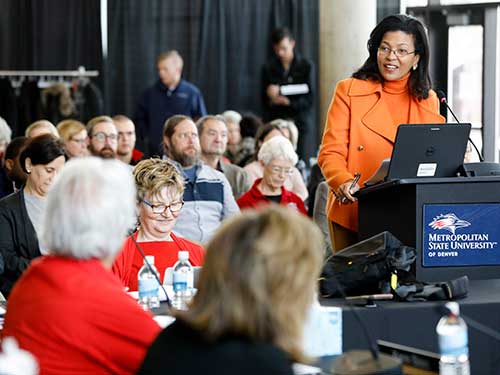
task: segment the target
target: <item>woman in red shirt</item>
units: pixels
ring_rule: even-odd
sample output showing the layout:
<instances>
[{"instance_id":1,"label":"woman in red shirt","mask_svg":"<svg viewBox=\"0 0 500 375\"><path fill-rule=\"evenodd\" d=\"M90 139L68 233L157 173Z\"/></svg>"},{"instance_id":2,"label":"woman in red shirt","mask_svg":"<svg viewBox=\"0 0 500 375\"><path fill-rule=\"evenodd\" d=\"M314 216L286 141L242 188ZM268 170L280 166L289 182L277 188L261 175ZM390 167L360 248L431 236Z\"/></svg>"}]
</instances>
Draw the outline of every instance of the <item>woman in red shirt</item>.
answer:
<instances>
[{"instance_id":1,"label":"woman in red shirt","mask_svg":"<svg viewBox=\"0 0 500 375\"><path fill-rule=\"evenodd\" d=\"M176 167L170 162L156 158L151 158L139 162L134 169L134 177L137 188L139 217L139 226L137 231L132 235L136 240L146 255L153 255L155 259L155 265L163 282L165 270L175 264L178 258L178 252L184 250L189 252L189 260L193 266L201 266L203 262L204 252L199 245L175 235L172 230L176 222L184 203L182 199L184 190L184 181ZM143 264L143 258L130 236L125 242L121 251L113 265L113 271L130 291L135 291L138 287L137 275Z\"/></svg>"},{"instance_id":2,"label":"woman in red shirt","mask_svg":"<svg viewBox=\"0 0 500 375\"><path fill-rule=\"evenodd\" d=\"M263 177L256 180L250 190L239 198L237 202L241 209L250 208L255 208L260 206L267 205L272 202L286 206L307 216L307 213L304 203L300 197L291 191L287 190L284 186L286 180L293 172L294 165L297 163L298 157L294 150L290 141L283 136L275 136L264 143L258 153L258 160L263 168Z\"/></svg>"}]
</instances>

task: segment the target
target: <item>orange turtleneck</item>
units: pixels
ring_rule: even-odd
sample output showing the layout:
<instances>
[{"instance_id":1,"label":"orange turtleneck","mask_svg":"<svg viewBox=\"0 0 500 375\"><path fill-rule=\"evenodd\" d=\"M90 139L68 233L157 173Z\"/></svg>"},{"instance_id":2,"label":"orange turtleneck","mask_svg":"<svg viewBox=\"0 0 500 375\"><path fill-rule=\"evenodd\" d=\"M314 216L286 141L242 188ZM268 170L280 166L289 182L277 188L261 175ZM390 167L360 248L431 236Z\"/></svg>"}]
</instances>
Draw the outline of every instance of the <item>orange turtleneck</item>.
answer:
<instances>
[{"instance_id":1,"label":"orange turtleneck","mask_svg":"<svg viewBox=\"0 0 500 375\"><path fill-rule=\"evenodd\" d=\"M409 92L408 83L410 72L408 72L404 77L399 80L393 81L385 81L383 85L382 98L387 104L392 117L394 126L408 123L409 119L409 113L411 96Z\"/></svg>"}]
</instances>

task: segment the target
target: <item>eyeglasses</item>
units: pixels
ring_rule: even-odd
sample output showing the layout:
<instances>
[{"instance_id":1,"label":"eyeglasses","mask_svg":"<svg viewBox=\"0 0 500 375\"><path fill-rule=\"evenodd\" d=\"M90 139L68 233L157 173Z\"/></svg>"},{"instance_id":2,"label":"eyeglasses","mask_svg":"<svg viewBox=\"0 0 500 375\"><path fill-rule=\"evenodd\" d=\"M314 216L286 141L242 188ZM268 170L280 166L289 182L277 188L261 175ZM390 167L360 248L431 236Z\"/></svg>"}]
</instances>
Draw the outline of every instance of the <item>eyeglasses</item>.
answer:
<instances>
[{"instance_id":1,"label":"eyeglasses","mask_svg":"<svg viewBox=\"0 0 500 375\"><path fill-rule=\"evenodd\" d=\"M415 54L416 50L410 52L406 49L402 48L392 49L386 46L382 46L378 47L378 52L382 55L390 55L391 52L394 52L395 56L398 57L404 57L410 54Z\"/></svg>"},{"instance_id":2,"label":"eyeglasses","mask_svg":"<svg viewBox=\"0 0 500 375\"><path fill-rule=\"evenodd\" d=\"M172 215L174 215L179 212L182 208L184 204L184 202L182 201L174 202L169 205L161 204L153 204L144 199L143 198L143 203L150 207L151 207L153 213L158 214L163 214L168 208Z\"/></svg>"},{"instance_id":3,"label":"eyeglasses","mask_svg":"<svg viewBox=\"0 0 500 375\"><path fill-rule=\"evenodd\" d=\"M86 143L87 139L85 138L81 139L71 138L70 141L72 141L81 145Z\"/></svg>"},{"instance_id":4,"label":"eyeglasses","mask_svg":"<svg viewBox=\"0 0 500 375\"><path fill-rule=\"evenodd\" d=\"M183 133L177 133L175 136L181 140L193 139L197 139L198 137L198 133L192 132L185 132Z\"/></svg>"},{"instance_id":5,"label":"eyeglasses","mask_svg":"<svg viewBox=\"0 0 500 375\"><path fill-rule=\"evenodd\" d=\"M118 134L118 138L125 137L131 137L136 134L135 133L134 131L129 131L125 132L119 132Z\"/></svg>"},{"instance_id":6,"label":"eyeglasses","mask_svg":"<svg viewBox=\"0 0 500 375\"><path fill-rule=\"evenodd\" d=\"M108 139L113 142L116 142L118 138L118 135L116 134L109 134L109 135L102 132L100 132L93 135L92 134L92 138L96 138L99 142L103 142L107 139Z\"/></svg>"},{"instance_id":7,"label":"eyeglasses","mask_svg":"<svg viewBox=\"0 0 500 375\"><path fill-rule=\"evenodd\" d=\"M274 174L280 174L291 175L293 172L293 168L285 168L273 166L272 168L271 166L271 172Z\"/></svg>"}]
</instances>

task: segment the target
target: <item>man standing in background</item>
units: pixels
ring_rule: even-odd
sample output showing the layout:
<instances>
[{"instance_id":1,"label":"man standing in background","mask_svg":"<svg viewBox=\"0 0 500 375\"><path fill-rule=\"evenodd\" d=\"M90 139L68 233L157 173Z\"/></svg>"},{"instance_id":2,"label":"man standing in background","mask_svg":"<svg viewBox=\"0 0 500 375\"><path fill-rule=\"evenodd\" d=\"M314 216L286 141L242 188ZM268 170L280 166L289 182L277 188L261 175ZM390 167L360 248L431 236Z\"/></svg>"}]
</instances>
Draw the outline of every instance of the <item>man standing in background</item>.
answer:
<instances>
[{"instance_id":1,"label":"man standing in background","mask_svg":"<svg viewBox=\"0 0 500 375\"><path fill-rule=\"evenodd\" d=\"M295 50L295 41L289 29L285 28L278 28L272 32L271 39L274 55L265 65L263 69L262 88L267 117L268 121L279 118L292 120L298 128L299 132L298 147L297 151L300 158L308 163L310 157L315 154L314 145L314 138L311 119L314 95L314 71L312 63L298 54Z\"/></svg>"},{"instance_id":2,"label":"man standing in background","mask_svg":"<svg viewBox=\"0 0 500 375\"><path fill-rule=\"evenodd\" d=\"M195 120L207 114L203 97L200 91L196 86L182 78L183 60L177 51L173 50L160 54L157 60L157 65L159 80L151 87L143 93L138 103L134 118L134 121L137 127L137 133L148 149L146 154L151 155L160 154L160 147L162 140L162 133L163 125L167 119L174 115L179 114L189 116Z\"/></svg>"}]
</instances>

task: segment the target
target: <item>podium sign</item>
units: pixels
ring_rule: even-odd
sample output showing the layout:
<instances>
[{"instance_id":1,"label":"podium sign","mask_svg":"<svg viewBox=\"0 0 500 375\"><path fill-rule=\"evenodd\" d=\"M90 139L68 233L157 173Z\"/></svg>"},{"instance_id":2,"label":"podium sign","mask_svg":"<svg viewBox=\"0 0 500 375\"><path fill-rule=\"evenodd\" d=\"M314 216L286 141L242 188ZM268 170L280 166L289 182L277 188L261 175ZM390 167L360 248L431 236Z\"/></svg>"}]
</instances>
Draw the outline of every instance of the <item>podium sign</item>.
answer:
<instances>
[{"instance_id":1,"label":"podium sign","mask_svg":"<svg viewBox=\"0 0 500 375\"><path fill-rule=\"evenodd\" d=\"M422 267L478 266L485 265L500 265L500 205L496 204L424 204L423 208L422 239Z\"/></svg>"}]
</instances>

